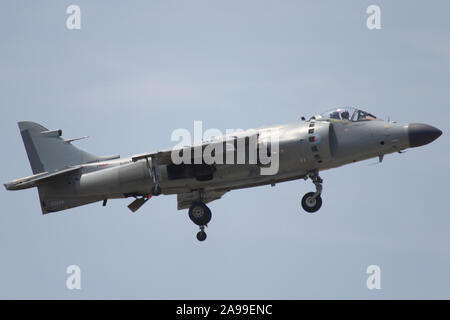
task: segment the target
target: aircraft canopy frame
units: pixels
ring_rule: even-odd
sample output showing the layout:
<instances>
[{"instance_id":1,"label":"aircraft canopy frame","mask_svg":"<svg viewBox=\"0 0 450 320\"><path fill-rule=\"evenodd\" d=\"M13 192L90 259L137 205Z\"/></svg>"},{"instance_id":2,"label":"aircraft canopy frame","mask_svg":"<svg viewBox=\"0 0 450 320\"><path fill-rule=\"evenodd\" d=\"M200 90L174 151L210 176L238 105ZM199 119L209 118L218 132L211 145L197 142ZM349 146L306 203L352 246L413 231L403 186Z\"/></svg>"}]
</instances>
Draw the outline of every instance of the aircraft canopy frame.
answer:
<instances>
[{"instance_id":1,"label":"aircraft canopy frame","mask_svg":"<svg viewBox=\"0 0 450 320\"><path fill-rule=\"evenodd\" d=\"M379 118L370 113L357 108L351 107L343 107L339 108L335 108L327 111L315 117L318 120L345 120L355 122L361 121L365 121L380 120Z\"/></svg>"}]
</instances>

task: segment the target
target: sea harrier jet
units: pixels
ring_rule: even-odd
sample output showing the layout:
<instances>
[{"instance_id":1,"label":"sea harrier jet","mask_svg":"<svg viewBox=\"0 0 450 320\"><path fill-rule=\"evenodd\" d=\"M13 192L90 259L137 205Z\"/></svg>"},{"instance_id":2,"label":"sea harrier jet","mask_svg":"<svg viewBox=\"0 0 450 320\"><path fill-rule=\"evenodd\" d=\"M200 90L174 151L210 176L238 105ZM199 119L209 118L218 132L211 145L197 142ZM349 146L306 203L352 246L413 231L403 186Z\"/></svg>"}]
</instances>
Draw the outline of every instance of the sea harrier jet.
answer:
<instances>
[{"instance_id":1,"label":"sea harrier jet","mask_svg":"<svg viewBox=\"0 0 450 320\"><path fill-rule=\"evenodd\" d=\"M244 131L233 135L222 136L197 144L123 158L118 156L102 157L81 150L71 143L77 139L62 139L62 130L50 130L34 122L18 122L19 127L32 170L34 175L5 183L6 190L18 190L37 187L43 215L99 201L105 206L108 199L134 197L134 201L128 207L134 213L153 196L164 195L177 195L178 210L188 209L189 217L200 229L196 238L203 242L206 238L205 228L211 219L211 212L206 204L221 197L231 190L278 183L298 179L311 179L316 190L305 194L301 202L303 209L310 213L316 212L322 205L322 180L318 173L324 170L375 157L381 162L386 154L397 152L401 153L404 149L426 145L439 137L443 131L429 125L416 123L404 124L382 120L372 114L356 108L335 109L313 117L288 124Z\"/></svg>"}]
</instances>

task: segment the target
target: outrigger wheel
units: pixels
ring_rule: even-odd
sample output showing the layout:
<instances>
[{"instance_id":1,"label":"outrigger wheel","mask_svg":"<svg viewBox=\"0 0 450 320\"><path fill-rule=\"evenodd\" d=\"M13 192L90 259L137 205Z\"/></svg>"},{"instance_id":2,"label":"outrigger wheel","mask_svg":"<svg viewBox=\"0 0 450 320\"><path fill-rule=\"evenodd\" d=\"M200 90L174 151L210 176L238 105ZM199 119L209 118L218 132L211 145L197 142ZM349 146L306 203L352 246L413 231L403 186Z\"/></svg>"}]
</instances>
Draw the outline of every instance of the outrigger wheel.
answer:
<instances>
[{"instance_id":1,"label":"outrigger wheel","mask_svg":"<svg viewBox=\"0 0 450 320\"><path fill-rule=\"evenodd\" d=\"M153 186L151 190L151 194L154 196L157 196L161 194L161 188L157 185L155 186Z\"/></svg>"}]
</instances>

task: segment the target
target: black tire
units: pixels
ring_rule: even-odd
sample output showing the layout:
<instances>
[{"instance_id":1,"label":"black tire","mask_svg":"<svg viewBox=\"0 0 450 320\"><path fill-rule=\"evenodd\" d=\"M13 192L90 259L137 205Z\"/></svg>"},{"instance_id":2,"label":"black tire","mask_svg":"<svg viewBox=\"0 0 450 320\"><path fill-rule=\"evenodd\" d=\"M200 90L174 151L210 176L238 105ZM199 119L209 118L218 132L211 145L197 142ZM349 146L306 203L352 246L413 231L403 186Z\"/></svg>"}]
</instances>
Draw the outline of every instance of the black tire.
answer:
<instances>
[{"instance_id":1,"label":"black tire","mask_svg":"<svg viewBox=\"0 0 450 320\"><path fill-rule=\"evenodd\" d=\"M303 208L306 212L313 213L317 211L321 208L322 202L321 196L320 195L314 199L312 199L312 196L316 193L312 192L309 192L304 195L301 202Z\"/></svg>"},{"instance_id":2,"label":"black tire","mask_svg":"<svg viewBox=\"0 0 450 320\"><path fill-rule=\"evenodd\" d=\"M151 192L152 196L157 196L161 194L161 188L159 186L155 187L156 186L152 187Z\"/></svg>"},{"instance_id":3,"label":"black tire","mask_svg":"<svg viewBox=\"0 0 450 320\"><path fill-rule=\"evenodd\" d=\"M194 222L197 225L201 226L206 225L210 222L212 215L210 210L204 203L200 202L194 202L189 209L189 217L193 223Z\"/></svg>"},{"instance_id":4,"label":"black tire","mask_svg":"<svg viewBox=\"0 0 450 320\"><path fill-rule=\"evenodd\" d=\"M199 231L197 234L197 239L200 241L205 241L207 237L207 236L206 232L202 231Z\"/></svg>"}]
</instances>

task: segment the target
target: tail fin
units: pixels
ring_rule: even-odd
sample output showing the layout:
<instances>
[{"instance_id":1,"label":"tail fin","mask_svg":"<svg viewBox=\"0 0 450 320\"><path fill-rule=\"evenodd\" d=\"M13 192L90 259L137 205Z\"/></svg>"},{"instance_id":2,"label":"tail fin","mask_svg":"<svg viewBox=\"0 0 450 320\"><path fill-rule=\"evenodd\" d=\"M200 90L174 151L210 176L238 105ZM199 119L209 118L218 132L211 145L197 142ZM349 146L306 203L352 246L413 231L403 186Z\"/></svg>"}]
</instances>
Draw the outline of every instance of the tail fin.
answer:
<instances>
[{"instance_id":1,"label":"tail fin","mask_svg":"<svg viewBox=\"0 0 450 320\"><path fill-rule=\"evenodd\" d=\"M79 149L70 143L70 141L66 141L61 138L62 130L50 131L46 128L34 122L23 121L18 123L19 127L25 147L33 173L35 174L47 171L51 171L60 169L75 165L83 164L91 162L106 160L107 158L96 156Z\"/></svg>"}]
</instances>

